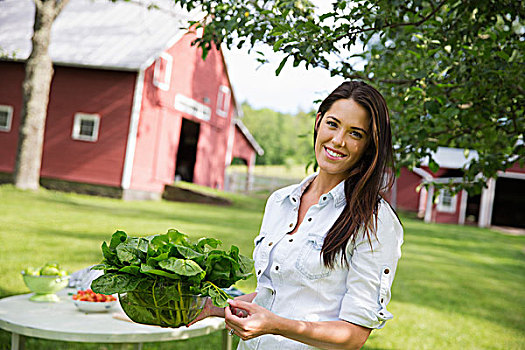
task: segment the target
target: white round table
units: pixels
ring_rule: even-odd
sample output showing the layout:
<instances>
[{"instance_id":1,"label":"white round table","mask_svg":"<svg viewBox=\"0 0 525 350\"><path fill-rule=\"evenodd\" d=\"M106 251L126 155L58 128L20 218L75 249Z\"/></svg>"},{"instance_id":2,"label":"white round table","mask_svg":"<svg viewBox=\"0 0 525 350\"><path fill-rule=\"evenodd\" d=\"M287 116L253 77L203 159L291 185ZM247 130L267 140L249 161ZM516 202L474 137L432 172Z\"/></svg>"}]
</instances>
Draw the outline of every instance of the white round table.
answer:
<instances>
[{"instance_id":1,"label":"white round table","mask_svg":"<svg viewBox=\"0 0 525 350\"><path fill-rule=\"evenodd\" d=\"M224 319L212 317L207 318L189 327L171 328L144 325L122 320L114 317L123 312L119 305L112 311L101 313L86 313L78 310L65 290L58 293L61 301L54 303L42 303L29 301L30 294L17 295L0 299L0 328L12 333L12 350L24 349L24 336L64 341L77 342L135 344L135 349L140 349L143 342L155 342L187 339L208 334L222 330L223 338L223 349L230 350L232 342L225 328Z\"/></svg>"}]
</instances>

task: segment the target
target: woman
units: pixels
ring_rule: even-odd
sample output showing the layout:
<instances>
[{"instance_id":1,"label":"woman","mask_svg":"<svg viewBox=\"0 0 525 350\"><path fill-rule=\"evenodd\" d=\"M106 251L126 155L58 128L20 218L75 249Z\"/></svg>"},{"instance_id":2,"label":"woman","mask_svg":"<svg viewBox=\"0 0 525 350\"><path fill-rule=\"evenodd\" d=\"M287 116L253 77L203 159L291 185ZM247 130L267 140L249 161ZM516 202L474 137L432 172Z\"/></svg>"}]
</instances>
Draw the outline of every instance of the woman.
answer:
<instances>
[{"instance_id":1,"label":"woman","mask_svg":"<svg viewBox=\"0 0 525 350\"><path fill-rule=\"evenodd\" d=\"M389 117L385 100L377 90L362 82L344 82L322 102L317 115L314 130L314 148L319 171L301 182L274 192L268 200L259 236L255 239L254 259L257 282L256 292L233 299L229 308L219 309L208 303L199 319L212 315L224 317L228 328L242 338L238 349L359 349L366 341L372 329L381 328L392 316L386 309L403 239L403 231L395 213L381 195L392 184L393 160Z\"/></svg>"}]
</instances>

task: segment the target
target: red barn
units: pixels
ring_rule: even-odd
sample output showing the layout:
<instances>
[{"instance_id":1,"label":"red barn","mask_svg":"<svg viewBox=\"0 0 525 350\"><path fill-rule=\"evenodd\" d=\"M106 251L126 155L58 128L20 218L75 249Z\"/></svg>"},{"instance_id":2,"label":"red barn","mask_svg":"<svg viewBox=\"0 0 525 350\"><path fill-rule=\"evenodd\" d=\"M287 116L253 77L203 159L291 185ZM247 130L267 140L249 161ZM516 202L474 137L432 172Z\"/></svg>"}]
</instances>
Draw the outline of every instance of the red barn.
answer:
<instances>
[{"instance_id":1,"label":"red barn","mask_svg":"<svg viewBox=\"0 0 525 350\"><path fill-rule=\"evenodd\" d=\"M190 44L198 34L181 29L189 17L197 17L198 13L189 14L172 6L169 1L156 1L161 8L148 10L146 6L125 2L112 3L106 0L71 0L53 25L50 52L55 71L51 87L43 149L41 177L117 188L125 199L160 198L165 186L176 178L215 188L223 188L225 170L233 156L245 159L250 168L254 165L256 153L262 154L262 150L238 118L239 112L221 50L211 50L206 60L202 60L200 50ZM24 77L24 62L30 54L34 9L32 0L5 0L0 3L0 46L7 55L0 60L0 172L12 173L14 169L22 103L22 84Z\"/></svg>"},{"instance_id":2,"label":"red barn","mask_svg":"<svg viewBox=\"0 0 525 350\"><path fill-rule=\"evenodd\" d=\"M462 181L462 170L473 159L477 157L477 153L473 151L469 152L467 158L463 149L439 147L434 157L440 168L435 174L424 163L420 168L416 168L411 171L403 167L392 192L392 202L400 209L415 212L427 222L434 222L463 224L467 223L476 224L481 227L495 226L525 227L525 217L522 210L525 205L525 169L517 164L503 172L499 171L497 179L490 179L481 195L471 196L464 190L455 195L446 190L441 190L437 195L437 202L433 202L434 188L431 184L427 189L421 185L426 182L445 183Z\"/></svg>"}]
</instances>

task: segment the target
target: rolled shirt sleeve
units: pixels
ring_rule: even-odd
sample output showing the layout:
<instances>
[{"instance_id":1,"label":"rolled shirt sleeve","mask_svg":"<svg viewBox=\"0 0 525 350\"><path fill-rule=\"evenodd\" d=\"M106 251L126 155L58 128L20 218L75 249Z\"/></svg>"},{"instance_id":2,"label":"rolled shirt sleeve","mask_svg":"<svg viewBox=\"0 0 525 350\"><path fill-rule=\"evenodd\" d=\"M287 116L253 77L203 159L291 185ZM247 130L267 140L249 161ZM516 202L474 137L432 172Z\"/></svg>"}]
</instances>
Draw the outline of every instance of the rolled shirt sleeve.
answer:
<instances>
[{"instance_id":1,"label":"rolled shirt sleeve","mask_svg":"<svg viewBox=\"0 0 525 350\"><path fill-rule=\"evenodd\" d=\"M391 287L395 274L398 260L401 256L401 246L403 242L403 230L396 215L387 203L382 199L379 210L377 224L376 235L371 234L371 245L366 235L361 234L353 245L349 245L349 269L346 284L347 290L343 298L339 318L343 320L369 328L378 329L383 327L386 321L394 317L386 308L391 296Z\"/></svg>"}]
</instances>

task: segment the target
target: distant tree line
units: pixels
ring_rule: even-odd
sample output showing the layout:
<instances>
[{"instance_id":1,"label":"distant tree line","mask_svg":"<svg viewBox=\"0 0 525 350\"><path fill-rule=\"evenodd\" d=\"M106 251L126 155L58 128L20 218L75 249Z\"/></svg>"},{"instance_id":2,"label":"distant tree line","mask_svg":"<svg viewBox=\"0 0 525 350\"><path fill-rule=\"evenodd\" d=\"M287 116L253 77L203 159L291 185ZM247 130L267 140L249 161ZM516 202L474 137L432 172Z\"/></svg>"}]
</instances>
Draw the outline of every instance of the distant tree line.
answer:
<instances>
[{"instance_id":1,"label":"distant tree line","mask_svg":"<svg viewBox=\"0 0 525 350\"><path fill-rule=\"evenodd\" d=\"M306 112L300 111L295 114L290 114L278 112L268 108L257 109L253 108L247 103L243 103L242 107L244 113L243 122L248 128L256 140L261 146L265 152L263 156L257 156L256 165L286 165L307 164L313 160L313 127L315 111Z\"/></svg>"}]
</instances>

